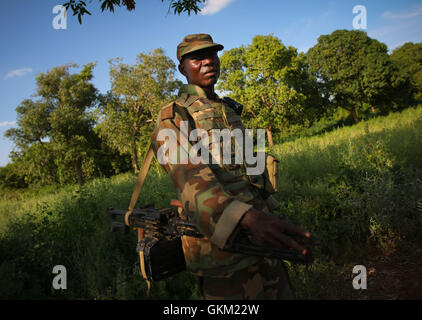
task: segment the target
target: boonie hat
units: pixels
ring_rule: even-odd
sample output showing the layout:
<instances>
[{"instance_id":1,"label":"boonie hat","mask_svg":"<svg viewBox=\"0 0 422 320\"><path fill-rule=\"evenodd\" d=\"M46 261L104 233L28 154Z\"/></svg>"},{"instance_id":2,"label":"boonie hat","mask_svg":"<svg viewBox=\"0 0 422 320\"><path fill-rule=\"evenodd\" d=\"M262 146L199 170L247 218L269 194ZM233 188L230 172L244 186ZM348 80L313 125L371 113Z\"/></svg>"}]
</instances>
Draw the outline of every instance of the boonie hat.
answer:
<instances>
[{"instance_id":1,"label":"boonie hat","mask_svg":"<svg viewBox=\"0 0 422 320\"><path fill-rule=\"evenodd\" d=\"M207 34L193 34L185 36L182 42L178 45L177 50L177 58L180 62L183 56L189 53L207 48L211 48L215 47L219 51L224 49L224 46L220 44L214 43L212 37Z\"/></svg>"}]
</instances>

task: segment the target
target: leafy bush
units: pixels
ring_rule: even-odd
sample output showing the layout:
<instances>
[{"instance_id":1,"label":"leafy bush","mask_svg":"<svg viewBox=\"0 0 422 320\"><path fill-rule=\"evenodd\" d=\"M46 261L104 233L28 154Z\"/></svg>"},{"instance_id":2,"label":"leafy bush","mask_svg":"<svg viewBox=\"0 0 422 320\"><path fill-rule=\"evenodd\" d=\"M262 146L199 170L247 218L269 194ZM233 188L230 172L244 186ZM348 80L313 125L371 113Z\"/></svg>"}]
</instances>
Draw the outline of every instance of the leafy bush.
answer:
<instances>
[{"instance_id":1,"label":"leafy bush","mask_svg":"<svg viewBox=\"0 0 422 320\"><path fill-rule=\"evenodd\" d=\"M136 178L133 174L124 174L111 179L96 179L82 187L60 192L53 196L32 199L24 205L26 211L15 218L11 218L0 238L0 254L1 258L0 271L0 297L18 299L75 298L91 299L98 298L146 298L146 286L135 267L137 262L135 233L126 235L110 233L108 222L105 212L107 207L111 205L117 208L127 208ZM174 195L169 179L165 176L160 178L157 172L151 172L144 188L151 192L144 192L141 200L142 204L153 203L168 203ZM161 283L151 291L151 297L188 298L193 294L194 284L184 289L184 283L194 281L190 276L181 275L173 280ZM52 272L54 265L63 265L67 268L68 290L57 291L52 288L52 281L55 276ZM17 208L21 203L16 203Z\"/></svg>"},{"instance_id":2,"label":"leafy bush","mask_svg":"<svg viewBox=\"0 0 422 320\"><path fill-rule=\"evenodd\" d=\"M274 150L280 161L280 190L277 196L282 205L282 209L292 221L306 228L323 240L324 246L315 250L316 261L308 270L298 266L290 266L292 281L297 289L297 298L358 298L351 288L349 266L366 259L371 249L391 250L399 246L408 248L421 243L422 212L418 207L422 200L422 106L383 118L379 117L352 127L346 127L315 137L301 138L275 146ZM153 285L148 297L146 284L141 277L137 266L138 260L135 249L136 239L135 231L127 235L110 233L105 211L108 206L122 209L127 208L137 177L127 173L110 178L95 179L81 188L70 186L55 189L41 189L33 193L23 193L17 200L9 199L0 201L0 299L198 299L199 295L194 277L184 273ZM153 203L161 208L176 196L171 180L154 164L147 178L139 205ZM67 269L67 290L54 290L52 286L54 265L64 265Z\"/></svg>"}]
</instances>

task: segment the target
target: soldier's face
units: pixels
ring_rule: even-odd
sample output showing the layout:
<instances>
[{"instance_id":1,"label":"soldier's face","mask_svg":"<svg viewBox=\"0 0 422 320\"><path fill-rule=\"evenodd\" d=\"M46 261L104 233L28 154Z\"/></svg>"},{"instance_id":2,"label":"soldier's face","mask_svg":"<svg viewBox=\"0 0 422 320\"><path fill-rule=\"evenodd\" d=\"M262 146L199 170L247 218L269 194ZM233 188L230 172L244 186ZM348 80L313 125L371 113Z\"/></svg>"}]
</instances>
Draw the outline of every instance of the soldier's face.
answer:
<instances>
[{"instance_id":1,"label":"soldier's face","mask_svg":"<svg viewBox=\"0 0 422 320\"><path fill-rule=\"evenodd\" d=\"M199 86L203 88L212 87L217 81L219 77L220 73L220 62L219 58L217 54L217 50L212 48L197 51L190 53L184 56L184 58L179 66L179 71L186 77L189 84L194 84Z\"/></svg>"}]
</instances>

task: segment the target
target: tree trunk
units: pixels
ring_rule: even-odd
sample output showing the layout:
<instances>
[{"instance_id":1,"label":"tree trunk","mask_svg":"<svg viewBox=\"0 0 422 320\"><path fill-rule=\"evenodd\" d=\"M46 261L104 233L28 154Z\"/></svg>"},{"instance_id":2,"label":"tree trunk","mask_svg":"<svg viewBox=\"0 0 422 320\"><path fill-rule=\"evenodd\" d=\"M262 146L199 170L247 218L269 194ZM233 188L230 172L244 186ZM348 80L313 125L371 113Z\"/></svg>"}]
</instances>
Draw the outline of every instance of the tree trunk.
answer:
<instances>
[{"instance_id":1,"label":"tree trunk","mask_svg":"<svg viewBox=\"0 0 422 320\"><path fill-rule=\"evenodd\" d=\"M137 152L136 147L133 147L132 152L132 164L134 171L134 173L137 173L139 171L138 160Z\"/></svg>"},{"instance_id":2,"label":"tree trunk","mask_svg":"<svg viewBox=\"0 0 422 320\"><path fill-rule=\"evenodd\" d=\"M272 133L272 126L268 126L270 127L266 128L266 131L268 138L269 147L272 148L273 148L274 145Z\"/></svg>"},{"instance_id":3,"label":"tree trunk","mask_svg":"<svg viewBox=\"0 0 422 320\"><path fill-rule=\"evenodd\" d=\"M84 182L82 170L82 163L81 158L77 158L75 162L75 170L77 175L78 185L81 186L85 183Z\"/></svg>"},{"instance_id":4,"label":"tree trunk","mask_svg":"<svg viewBox=\"0 0 422 320\"><path fill-rule=\"evenodd\" d=\"M360 120L358 116L355 108L353 107L354 108L350 109L350 111L356 124L360 122Z\"/></svg>"}]
</instances>

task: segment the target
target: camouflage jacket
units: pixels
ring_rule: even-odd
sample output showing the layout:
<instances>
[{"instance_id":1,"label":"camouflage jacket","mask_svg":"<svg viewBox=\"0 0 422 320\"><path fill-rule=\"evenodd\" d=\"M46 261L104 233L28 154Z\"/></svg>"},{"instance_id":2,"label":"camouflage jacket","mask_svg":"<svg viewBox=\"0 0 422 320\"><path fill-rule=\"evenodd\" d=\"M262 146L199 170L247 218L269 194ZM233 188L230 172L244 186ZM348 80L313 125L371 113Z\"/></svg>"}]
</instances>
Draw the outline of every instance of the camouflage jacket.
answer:
<instances>
[{"instance_id":1,"label":"camouflage jacket","mask_svg":"<svg viewBox=\"0 0 422 320\"><path fill-rule=\"evenodd\" d=\"M194 129L205 129L211 137L211 129L245 129L238 114L224 101L217 96L210 100L199 86L192 85L184 85L181 89L177 100L163 107L159 115L151 140L155 155L158 156L160 148L165 147L165 143L159 136L161 130L166 129L172 130L178 138L176 143L167 146L169 159L177 157L178 161L168 162L162 165L173 181L183 206L183 218L195 223L205 237L201 239L186 237L182 239L183 248L188 271L197 275L213 276L235 271L242 269L259 262L262 258L229 253L221 250L232 235L242 217L250 208L254 207L261 210L268 211L268 207L264 199L266 196L260 187L263 183L261 175L252 177L246 175L244 165L205 164L201 163L195 164L190 161L182 161L179 153L184 150L188 153L193 144L182 141L183 131L182 125L187 125L187 135Z\"/></svg>"}]
</instances>

